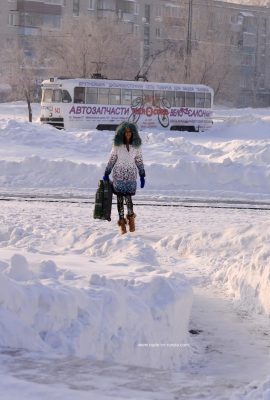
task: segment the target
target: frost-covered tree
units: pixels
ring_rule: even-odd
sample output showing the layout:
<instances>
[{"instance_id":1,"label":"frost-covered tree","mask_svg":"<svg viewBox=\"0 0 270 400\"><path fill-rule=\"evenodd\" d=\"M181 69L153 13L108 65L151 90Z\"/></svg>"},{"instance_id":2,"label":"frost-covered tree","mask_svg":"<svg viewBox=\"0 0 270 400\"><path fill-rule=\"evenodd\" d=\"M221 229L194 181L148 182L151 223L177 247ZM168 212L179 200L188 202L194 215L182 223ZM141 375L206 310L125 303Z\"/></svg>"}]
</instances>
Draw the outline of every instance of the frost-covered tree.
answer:
<instances>
[{"instance_id":1,"label":"frost-covered tree","mask_svg":"<svg viewBox=\"0 0 270 400\"><path fill-rule=\"evenodd\" d=\"M155 80L186 83L203 84L211 86L217 95L221 96L230 91L230 97L236 97L234 92L236 87L231 85L232 77L231 73L232 69L231 65L230 42L229 32L224 34L227 30L221 28L221 25L226 26L226 14L220 16L221 20L217 26L209 26L212 24L211 15L213 11L213 3L209 2L201 7L199 3L193 6L192 25L192 29L188 33L188 26L189 14L187 9L182 11L182 20L178 26L172 32L172 27L164 25L164 35L170 45L167 52L160 58L158 63L155 63L151 69L151 78Z\"/></svg>"},{"instance_id":2,"label":"frost-covered tree","mask_svg":"<svg viewBox=\"0 0 270 400\"><path fill-rule=\"evenodd\" d=\"M42 64L40 56L36 51L34 56L29 54L24 47L18 42L14 42L12 46L6 46L3 61L6 67L4 73L6 82L10 84L12 88L12 99L17 100L24 100L27 102L29 122L32 122L32 108L31 103L37 100L38 96L38 83L39 71Z\"/></svg>"},{"instance_id":3,"label":"frost-covered tree","mask_svg":"<svg viewBox=\"0 0 270 400\"><path fill-rule=\"evenodd\" d=\"M100 73L110 78L133 79L139 66L139 38L132 33L128 33L126 24L108 19L101 21L87 17L78 19L74 21L70 31L58 37L45 38L43 47L46 48L47 56L56 76L60 75L87 78L91 77L95 73Z\"/></svg>"}]
</instances>

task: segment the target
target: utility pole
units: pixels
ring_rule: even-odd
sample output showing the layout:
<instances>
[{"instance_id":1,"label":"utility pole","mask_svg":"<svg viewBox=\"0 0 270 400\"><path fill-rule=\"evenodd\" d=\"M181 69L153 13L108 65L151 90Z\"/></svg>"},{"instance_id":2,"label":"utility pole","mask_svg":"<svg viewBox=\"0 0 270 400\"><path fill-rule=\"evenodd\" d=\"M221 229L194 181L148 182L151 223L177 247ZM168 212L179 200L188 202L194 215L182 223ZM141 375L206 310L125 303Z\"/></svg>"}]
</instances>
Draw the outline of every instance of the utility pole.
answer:
<instances>
[{"instance_id":1,"label":"utility pole","mask_svg":"<svg viewBox=\"0 0 270 400\"><path fill-rule=\"evenodd\" d=\"M103 66L107 63L100 61L92 61L91 63L96 65L96 70L91 76L91 78L96 79L107 79L105 75L101 75L103 74L101 73Z\"/></svg>"},{"instance_id":2,"label":"utility pole","mask_svg":"<svg viewBox=\"0 0 270 400\"><path fill-rule=\"evenodd\" d=\"M185 71L185 79L189 80L190 76L191 63L192 47L192 22L193 16L192 18L193 8L193 0L188 0L188 13L187 30L186 49Z\"/></svg>"}]
</instances>

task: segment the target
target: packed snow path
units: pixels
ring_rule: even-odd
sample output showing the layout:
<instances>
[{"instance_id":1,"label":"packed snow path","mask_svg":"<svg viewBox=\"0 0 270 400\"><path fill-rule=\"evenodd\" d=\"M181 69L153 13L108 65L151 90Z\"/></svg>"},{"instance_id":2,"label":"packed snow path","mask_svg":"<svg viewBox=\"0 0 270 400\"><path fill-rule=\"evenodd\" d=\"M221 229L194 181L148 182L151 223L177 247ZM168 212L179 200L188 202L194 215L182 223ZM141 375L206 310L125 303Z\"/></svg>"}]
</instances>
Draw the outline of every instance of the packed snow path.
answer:
<instances>
[{"instance_id":1,"label":"packed snow path","mask_svg":"<svg viewBox=\"0 0 270 400\"><path fill-rule=\"evenodd\" d=\"M24 254L29 264L34 265L48 257L56 263L57 270L65 269L65 273L69 274L70 284L82 289L93 273L107 274L126 278L131 277L140 270L141 275L166 271L177 272L186 275L193 288L194 299L189 329L199 334L189 336L192 353L191 360L182 372L166 371L99 362L83 358L25 351L17 349L1 349L0 396L6 400L18 398L25 399L48 398L55 400L63 397L67 400L96 398L100 400L117 398L144 399L212 399L245 399L245 392L249 393L249 399L259 399L254 381L262 382L269 373L269 320L251 313L260 308L257 298L252 299L252 290L245 301L234 290L234 271L227 273L228 267L253 261L256 269L260 259L253 260L255 249L259 252L256 240L264 243L269 217L269 211L201 209L189 209L137 207L137 232L122 239L117 234L115 213L111 224L92 220L92 206L81 204L3 203L1 205L0 225L1 262L7 262L16 253ZM117 253L117 247L125 239L126 253ZM134 243L145 244L144 249L134 249ZM231 302L233 293L236 297L237 303ZM105 259L106 254L110 256L110 265ZM101 255L102 263L94 264ZM237 276L241 279L241 269ZM146 267L141 268L142 261ZM230 293L226 290L230 285Z\"/></svg>"}]
</instances>

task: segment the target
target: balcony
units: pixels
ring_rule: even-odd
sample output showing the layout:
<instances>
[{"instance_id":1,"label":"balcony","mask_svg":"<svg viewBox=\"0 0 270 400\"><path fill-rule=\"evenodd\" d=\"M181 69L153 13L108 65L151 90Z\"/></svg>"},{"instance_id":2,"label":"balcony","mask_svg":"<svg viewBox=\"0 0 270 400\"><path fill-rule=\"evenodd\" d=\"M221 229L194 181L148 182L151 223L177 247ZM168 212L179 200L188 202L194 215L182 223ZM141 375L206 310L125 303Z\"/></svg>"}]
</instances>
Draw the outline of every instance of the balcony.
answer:
<instances>
[{"instance_id":1,"label":"balcony","mask_svg":"<svg viewBox=\"0 0 270 400\"><path fill-rule=\"evenodd\" d=\"M237 33L242 31L243 30L243 26L242 23L231 23L230 26L230 30L231 32L235 32Z\"/></svg>"},{"instance_id":2,"label":"balcony","mask_svg":"<svg viewBox=\"0 0 270 400\"><path fill-rule=\"evenodd\" d=\"M257 36L255 34L246 32L243 32L243 47L256 48L257 46Z\"/></svg>"},{"instance_id":3,"label":"balcony","mask_svg":"<svg viewBox=\"0 0 270 400\"><path fill-rule=\"evenodd\" d=\"M40 32L40 28L36 27L29 27L19 26L17 31L19 36L34 36L39 34Z\"/></svg>"},{"instance_id":4,"label":"balcony","mask_svg":"<svg viewBox=\"0 0 270 400\"><path fill-rule=\"evenodd\" d=\"M135 23L136 19L136 15L133 14L128 12L124 12L120 10L118 12L119 19L125 22L128 22Z\"/></svg>"},{"instance_id":5,"label":"balcony","mask_svg":"<svg viewBox=\"0 0 270 400\"><path fill-rule=\"evenodd\" d=\"M177 27L184 26L186 23L185 18L181 17L181 18L179 17L165 16L163 19L164 24L167 26L179 26Z\"/></svg>"},{"instance_id":6,"label":"balcony","mask_svg":"<svg viewBox=\"0 0 270 400\"><path fill-rule=\"evenodd\" d=\"M115 18L115 10L103 9L97 9L97 17L101 19L104 18Z\"/></svg>"},{"instance_id":7,"label":"balcony","mask_svg":"<svg viewBox=\"0 0 270 400\"><path fill-rule=\"evenodd\" d=\"M16 12L17 11L31 13L43 14L52 15L61 15L62 13L62 7L59 5L42 3L37 1L17 0Z\"/></svg>"},{"instance_id":8,"label":"balcony","mask_svg":"<svg viewBox=\"0 0 270 400\"><path fill-rule=\"evenodd\" d=\"M115 12L116 10L116 5L114 0L99 0L97 3L97 10L101 12Z\"/></svg>"}]
</instances>

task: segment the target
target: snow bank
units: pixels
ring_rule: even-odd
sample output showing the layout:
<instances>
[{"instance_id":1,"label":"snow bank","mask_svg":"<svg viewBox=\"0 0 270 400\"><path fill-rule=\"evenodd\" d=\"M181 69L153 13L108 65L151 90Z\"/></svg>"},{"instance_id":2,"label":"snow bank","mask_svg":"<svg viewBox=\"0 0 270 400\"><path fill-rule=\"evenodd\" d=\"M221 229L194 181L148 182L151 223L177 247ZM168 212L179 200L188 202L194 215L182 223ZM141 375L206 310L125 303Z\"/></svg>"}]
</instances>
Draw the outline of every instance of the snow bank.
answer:
<instances>
[{"instance_id":1,"label":"snow bank","mask_svg":"<svg viewBox=\"0 0 270 400\"><path fill-rule=\"evenodd\" d=\"M238 197L242 194L270 196L270 119L267 115L267 110L247 110L217 110L215 114L218 121L209 132L201 133L154 131L142 132L144 158L146 166L147 180L143 193L167 191L184 192L204 192L205 196L213 195L224 196L229 193ZM32 189L39 190L43 189L63 191L64 189L87 190L92 193L96 190L98 180L103 176L105 165L109 156L114 132L80 131L60 131L48 126L35 123L31 124L21 119L23 105L15 104L0 105L0 116L5 116L0 122L0 188L7 190ZM18 117L14 114L17 109ZM11 119L12 111L14 115Z\"/></svg>"},{"instance_id":2,"label":"snow bank","mask_svg":"<svg viewBox=\"0 0 270 400\"><path fill-rule=\"evenodd\" d=\"M173 164L167 165L157 163L153 163L147 166L147 185L146 190L187 190L192 191L197 190L210 192L221 191L224 193L229 192L255 193L260 194L270 195L270 152L265 150L265 152L269 152L267 159L267 166L253 165L244 165L237 162L233 162L230 158L225 158L221 163L193 161L181 159ZM104 173L105 166L104 162L99 164L91 163L77 163L67 160L50 160L42 158L38 156L27 157L20 161L0 161L0 186L5 189L33 188L37 189L49 188L62 190L65 189L81 189L96 190L97 183Z\"/></svg>"},{"instance_id":3,"label":"snow bank","mask_svg":"<svg viewBox=\"0 0 270 400\"><path fill-rule=\"evenodd\" d=\"M192 301L192 291L184 276L176 273L150 274L140 279L113 279L94 273L90 278L88 286L81 288L74 287L72 277L57 267L53 260L44 260L37 266L31 266L22 254L14 254L9 263L2 262L0 276L0 346L27 349L34 351L52 351L63 354L71 354L81 357L92 357L99 360L104 360L126 364L157 368L179 368L189 359L190 351L187 341L189 319Z\"/></svg>"},{"instance_id":4,"label":"snow bank","mask_svg":"<svg viewBox=\"0 0 270 400\"><path fill-rule=\"evenodd\" d=\"M270 317L270 233L268 224L257 226L250 225L240 227L235 227L217 230L204 230L197 233L169 236L161 240L156 246L159 247L177 250L178 254L182 256L195 256L201 258L202 268L210 266L212 270L211 275L214 282L222 287L226 287L235 300L238 305L252 312L263 313Z\"/></svg>"}]
</instances>

